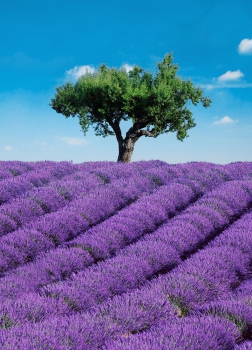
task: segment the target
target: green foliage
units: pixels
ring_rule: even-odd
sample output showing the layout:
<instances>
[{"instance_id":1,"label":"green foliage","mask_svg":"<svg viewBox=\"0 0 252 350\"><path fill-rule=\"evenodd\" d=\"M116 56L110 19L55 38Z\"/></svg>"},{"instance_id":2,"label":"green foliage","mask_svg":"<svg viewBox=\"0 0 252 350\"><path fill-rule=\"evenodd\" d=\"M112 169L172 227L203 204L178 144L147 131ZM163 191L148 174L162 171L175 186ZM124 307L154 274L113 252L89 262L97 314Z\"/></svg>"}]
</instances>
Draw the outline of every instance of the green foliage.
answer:
<instances>
[{"instance_id":1,"label":"green foliage","mask_svg":"<svg viewBox=\"0 0 252 350\"><path fill-rule=\"evenodd\" d=\"M183 300L183 298L181 297L175 297L172 295L169 296L169 301L178 308L178 316L181 317L188 316L190 312L190 309Z\"/></svg>"},{"instance_id":2,"label":"green foliage","mask_svg":"<svg viewBox=\"0 0 252 350\"><path fill-rule=\"evenodd\" d=\"M14 324L11 319L8 315L5 314L1 316L0 321L0 329L7 329L11 328Z\"/></svg>"},{"instance_id":3,"label":"green foliage","mask_svg":"<svg viewBox=\"0 0 252 350\"><path fill-rule=\"evenodd\" d=\"M191 101L193 105L197 105L200 101L204 107L209 107L212 101L208 98L203 96L203 92L199 87L195 87L190 80L184 81L179 77L176 76L178 65L172 63L173 59L172 54L166 54L162 62L158 64L158 70L155 77L150 73L135 65L128 74L124 68L118 70L114 68L108 68L105 64L101 64L97 72L92 73L88 73L80 77L74 86L68 82L64 85L56 88L57 92L50 105L56 112L64 115L68 118L70 116L79 118L79 123L85 136L89 126L98 123L95 127L96 135L105 137L109 135L116 135L119 140L121 137L121 131L119 127L120 121L132 119L134 123L133 127L138 136L155 137L164 133L177 131L177 139L181 141L187 136L187 130L195 126L194 119L192 119L192 113L186 106L187 102ZM145 127L148 129L143 132L138 131ZM154 127L150 130L151 124Z\"/></svg>"}]
</instances>

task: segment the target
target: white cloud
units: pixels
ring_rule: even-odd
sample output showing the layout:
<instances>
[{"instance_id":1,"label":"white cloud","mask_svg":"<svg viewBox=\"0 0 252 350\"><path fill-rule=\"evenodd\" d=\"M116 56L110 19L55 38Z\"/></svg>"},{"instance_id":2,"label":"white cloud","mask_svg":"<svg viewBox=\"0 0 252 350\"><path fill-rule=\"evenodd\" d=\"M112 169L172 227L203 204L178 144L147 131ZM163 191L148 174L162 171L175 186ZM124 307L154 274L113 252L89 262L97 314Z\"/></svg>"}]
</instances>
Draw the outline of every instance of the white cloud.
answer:
<instances>
[{"instance_id":1,"label":"white cloud","mask_svg":"<svg viewBox=\"0 0 252 350\"><path fill-rule=\"evenodd\" d=\"M248 39L243 39L240 43L238 47L238 50L240 54L248 54L252 53L252 39L250 39L246 38Z\"/></svg>"},{"instance_id":2,"label":"white cloud","mask_svg":"<svg viewBox=\"0 0 252 350\"><path fill-rule=\"evenodd\" d=\"M72 145L83 145L87 143L87 141L83 139L77 138L65 137L61 137L61 139L65 141L67 144Z\"/></svg>"},{"instance_id":3,"label":"white cloud","mask_svg":"<svg viewBox=\"0 0 252 350\"><path fill-rule=\"evenodd\" d=\"M218 81L224 81L237 80L244 76L244 74L239 70L235 70L237 71L228 71L224 74L219 77L218 76Z\"/></svg>"},{"instance_id":4,"label":"white cloud","mask_svg":"<svg viewBox=\"0 0 252 350\"><path fill-rule=\"evenodd\" d=\"M9 146L5 146L4 149L4 150L9 151L13 149L13 148Z\"/></svg>"},{"instance_id":5,"label":"white cloud","mask_svg":"<svg viewBox=\"0 0 252 350\"><path fill-rule=\"evenodd\" d=\"M228 124L236 122L237 121L232 120L229 116L224 116L223 118L218 121L216 121L212 124Z\"/></svg>"},{"instance_id":6,"label":"white cloud","mask_svg":"<svg viewBox=\"0 0 252 350\"><path fill-rule=\"evenodd\" d=\"M94 73L95 71L96 70L92 67L88 65L84 66L75 66L74 68L67 71L64 73L75 78L76 79L80 78L81 76L86 74L87 73Z\"/></svg>"},{"instance_id":7,"label":"white cloud","mask_svg":"<svg viewBox=\"0 0 252 350\"><path fill-rule=\"evenodd\" d=\"M132 70L133 70L133 66L132 66L128 64L124 64L120 67L125 69L127 73Z\"/></svg>"}]
</instances>

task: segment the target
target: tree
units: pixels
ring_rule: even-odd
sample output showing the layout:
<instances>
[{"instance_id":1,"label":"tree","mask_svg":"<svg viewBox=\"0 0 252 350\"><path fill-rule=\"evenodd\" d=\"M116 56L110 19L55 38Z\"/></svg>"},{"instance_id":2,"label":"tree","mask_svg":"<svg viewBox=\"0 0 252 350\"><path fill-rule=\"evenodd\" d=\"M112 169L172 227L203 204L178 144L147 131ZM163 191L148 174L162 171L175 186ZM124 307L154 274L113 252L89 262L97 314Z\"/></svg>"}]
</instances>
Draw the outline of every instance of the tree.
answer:
<instances>
[{"instance_id":1,"label":"tree","mask_svg":"<svg viewBox=\"0 0 252 350\"><path fill-rule=\"evenodd\" d=\"M161 134L177 131L177 139L181 141L187 136L187 130L196 126L192 117L192 112L185 106L189 100L196 106L200 101L204 107L210 107L211 101L208 97L203 97L203 91L198 87L196 88L190 80L184 81L176 75L179 66L172 63L173 59L172 54L166 54L162 62L158 64L158 70L155 77L150 73L135 65L132 70L128 72L123 68L119 70L112 68L108 68L105 64L101 64L98 71L81 76L74 86L68 82L61 87L56 87L57 93L49 105L58 113L63 114L66 118L70 116L79 118L79 123L85 136L90 125L97 123L93 130L97 131L96 136L116 135L119 148L118 162L130 162L136 141L142 136L155 138ZM132 119L133 124L127 132L124 139L120 128L120 121Z\"/></svg>"}]
</instances>

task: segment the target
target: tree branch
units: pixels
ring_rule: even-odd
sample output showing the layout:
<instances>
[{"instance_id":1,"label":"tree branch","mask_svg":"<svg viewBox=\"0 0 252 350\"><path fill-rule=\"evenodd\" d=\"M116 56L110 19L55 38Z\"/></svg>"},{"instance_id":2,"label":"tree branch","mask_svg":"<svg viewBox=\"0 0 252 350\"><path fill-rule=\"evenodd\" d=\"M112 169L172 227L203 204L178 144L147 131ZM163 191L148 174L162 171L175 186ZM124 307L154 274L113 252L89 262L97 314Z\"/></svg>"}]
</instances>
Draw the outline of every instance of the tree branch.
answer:
<instances>
[{"instance_id":1,"label":"tree branch","mask_svg":"<svg viewBox=\"0 0 252 350\"><path fill-rule=\"evenodd\" d=\"M153 137L155 136L154 131L155 133L155 128L154 128L150 131L144 130L140 130L139 132L141 137L142 136L145 135L147 138L147 136L149 137Z\"/></svg>"},{"instance_id":2,"label":"tree branch","mask_svg":"<svg viewBox=\"0 0 252 350\"><path fill-rule=\"evenodd\" d=\"M138 122L134 123L132 127L130 128L126 134L126 139L132 138L133 139L136 141L142 136L144 135L149 137L153 137L155 136L154 131L155 133L155 128L149 131L147 130L141 130L141 128L143 128L147 126L150 122L151 121L146 121L142 122Z\"/></svg>"},{"instance_id":3,"label":"tree branch","mask_svg":"<svg viewBox=\"0 0 252 350\"><path fill-rule=\"evenodd\" d=\"M123 140L122 133L121 135L121 130L119 125L119 121L117 119L114 123L110 118L106 118L106 120L113 130L115 132L116 136L118 142L122 142Z\"/></svg>"}]
</instances>

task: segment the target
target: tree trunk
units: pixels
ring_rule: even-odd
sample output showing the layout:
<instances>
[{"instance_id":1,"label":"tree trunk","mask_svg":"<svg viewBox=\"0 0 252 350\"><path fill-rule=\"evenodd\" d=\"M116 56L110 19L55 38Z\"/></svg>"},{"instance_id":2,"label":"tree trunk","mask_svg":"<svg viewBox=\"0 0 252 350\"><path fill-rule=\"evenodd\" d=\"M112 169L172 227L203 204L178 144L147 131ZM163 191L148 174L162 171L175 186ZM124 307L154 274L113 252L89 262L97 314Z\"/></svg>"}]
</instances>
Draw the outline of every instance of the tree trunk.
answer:
<instances>
[{"instance_id":1,"label":"tree trunk","mask_svg":"<svg viewBox=\"0 0 252 350\"><path fill-rule=\"evenodd\" d=\"M119 153L118 157L117 162L121 162L128 163L132 160L131 159L134 149L135 141L131 138L126 139L128 140L123 140L118 142L119 146Z\"/></svg>"}]
</instances>

